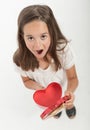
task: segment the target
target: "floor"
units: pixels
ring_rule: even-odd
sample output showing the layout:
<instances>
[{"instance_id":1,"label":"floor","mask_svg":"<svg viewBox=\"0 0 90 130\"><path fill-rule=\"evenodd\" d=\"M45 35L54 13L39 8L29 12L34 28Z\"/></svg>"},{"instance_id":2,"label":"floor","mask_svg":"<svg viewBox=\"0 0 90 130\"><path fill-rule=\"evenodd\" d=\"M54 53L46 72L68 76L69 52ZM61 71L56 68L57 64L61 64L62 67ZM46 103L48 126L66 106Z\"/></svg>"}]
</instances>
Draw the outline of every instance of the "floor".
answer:
<instances>
[{"instance_id":1,"label":"floor","mask_svg":"<svg viewBox=\"0 0 90 130\"><path fill-rule=\"evenodd\" d=\"M16 49L16 42L17 44L16 37L17 28L16 24L17 20L17 16L19 12L24 6L29 4L31 1L26 2L26 0L21 2L22 1L15 1L9 0L9 2L3 0L1 5L0 6L0 16L2 17L0 21L0 54L0 130L53 130L89 130L90 128L90 100L89 102L90 96L90 85L89 87L90 81L89 77L90 69L90 57L89 59L90 45L87 43L90 43L89 34L90 34L88 25L88 6L89 8L88 0L82 2L81 0L77 0L73 1L72 0L68 0L67 4L64 4L67 2L63 0L59 1L61 2L61 6L56 3L59 3L55 1L55 3L48 0L47 4L48 3L53 7L55 12L58 16L58 9L62 9L59 12L62 17L61 18L57 17L59 21L60 20L63 19L62 21L63 25L65 28L64 32L66 32L70 38L72 38L74 50L75 50L76 58L76 63L79 80L79 86L75 94L76 95L75 104L75 105L77 109L77 114L75 118L71 120L72 119L68 119L64 110L62 116L58 119L51 118L46 120L43 120L39 117L43 110L38 107L33 100L32 96L34 91L26 89L24 86L19 75L15 72L13 64L12 59L13 54ZM10 20L6 14L5 8L7 11L7 15L12 16ZM67 18L67 9L68 11L68 17L70 18ZM74 8L70 8L74 6ZM38 2L38 0L35 1ZM65 11L66 8L66 13Z\"/></svg>"},{"instance_id":2,"label":"floor","mask_svg":"<svg viewBox=\"0 0 90 130\"><path fill-rule=\"evenodd\" d=\"M58 119L54 119L53 117L45 120L43 120L40 118L40 114L44 111L38 107L35 103L32 98L33 94L33 91L28 89L24 87L19 76L15 73L14 75L11 82L7 82L7 84L4 88L0 87L0 129L3 130L7 130L7 128L10 130L21 130L19 129L26 130L45 130L49 129L58 130L62 129L65 130L67 129L72 130L80 129L78 130L88 130L90 126L89 125L89 119L90 114L89 109L90 107L88 102L88 98L90 98L89 94L85 87L85 80L82 80L82 83L80 84L78 89L75 95L76 95L75 106L76 104L77 110L77 116L73 119L68 119L64 110L63 111L62 116ZM13 69L12 72L14 72ZM13 81L15 81L16 78L16 82ZM15 76L15 79L14 78Z\"/></svg>"}]
</instances>

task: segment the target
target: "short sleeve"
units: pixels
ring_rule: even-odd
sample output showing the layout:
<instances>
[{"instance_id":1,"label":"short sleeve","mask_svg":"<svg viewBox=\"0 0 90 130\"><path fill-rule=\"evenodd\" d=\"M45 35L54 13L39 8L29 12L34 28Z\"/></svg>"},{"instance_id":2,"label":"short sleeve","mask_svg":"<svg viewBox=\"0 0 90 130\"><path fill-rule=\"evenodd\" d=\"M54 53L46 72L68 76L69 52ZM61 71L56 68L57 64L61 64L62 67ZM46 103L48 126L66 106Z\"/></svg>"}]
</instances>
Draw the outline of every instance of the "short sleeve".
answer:
<instances>
[{"instance_id":1,"label":"short sleeve","mask_svg":"<svg viewBox=\"0 0 90 130\"><path fill-rule=\"evenodd\" d=\"M74 64L74 53L70 44L68 43L64 49L63 51L59 52L58 51L58 56L62 66L62 68L66 69L70 69Z\"/></svg>"},{"instance_id":2,"label":"short sleeve","mask_svg":"<svg viewBox=\"0 0 90 130\"><path fill-rule=\"evenodd\" d=\"M21 75L21 76L26 77L27 77L26 71L22 70L21 67L17 66L14 62L14 67L15 71Z\"/></svg>"}]
</instances>

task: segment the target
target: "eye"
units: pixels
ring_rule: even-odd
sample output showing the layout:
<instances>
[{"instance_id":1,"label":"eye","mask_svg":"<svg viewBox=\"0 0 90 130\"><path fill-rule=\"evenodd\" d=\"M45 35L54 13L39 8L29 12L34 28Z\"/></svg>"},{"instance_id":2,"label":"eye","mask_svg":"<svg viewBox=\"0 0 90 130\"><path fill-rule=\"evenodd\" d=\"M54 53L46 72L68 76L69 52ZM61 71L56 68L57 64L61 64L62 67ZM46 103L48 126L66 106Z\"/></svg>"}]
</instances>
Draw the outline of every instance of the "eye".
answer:
<instances>
[{"instance_id":1,"label":"eye","mask_svg":"<svg viewBox=\"0 0 90 130\"><path fill-rule=\"evenodd\" d=\"M45 40L47 37L47 35L42 35L41 38L41 40Z\"/></svg>"},{"instance_id":2,"label":"eye","mask_svg":"<svg viewBox=\"0 0 90 130\"><path fill-rule=\"evenodd\" d=\"M28 39L30 41L34 40L35 39L31 36L29 36Z\"/></svg>"}]
</instances>

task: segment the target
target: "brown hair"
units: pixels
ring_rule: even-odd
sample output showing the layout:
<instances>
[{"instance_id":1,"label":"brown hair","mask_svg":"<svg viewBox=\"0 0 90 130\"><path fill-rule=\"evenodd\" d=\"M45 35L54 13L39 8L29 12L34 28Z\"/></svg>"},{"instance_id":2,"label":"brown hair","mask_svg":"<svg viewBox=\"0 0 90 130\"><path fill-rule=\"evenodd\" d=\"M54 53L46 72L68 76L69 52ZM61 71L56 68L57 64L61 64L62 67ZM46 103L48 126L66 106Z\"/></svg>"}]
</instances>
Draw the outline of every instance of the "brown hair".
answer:
<instances>
[{"instance_id":1,"label":"brown hair","mask_svg":"<svg viewBox=\"0 0 90 130\"><path fill-rule=\"evenodd\" d=\"M14 62L24 70L26 70L26 71L30 69L33 71L34 71L34 69L39 67L39 64L36 58L35 57L26 46L25 43L23 36L23 29L24 25L34 20L38 20L37 19L44 21L47 25L50 35L51 39L51 42L48 52L53 59L55 63L55 65L56 71L60 66L61 68L61 65L57 55L56 49L58 45L64 43L64 44L68 42L64 35L62 33L59 27L55 18L51 9L46 5L33 5L29 6L23 9L20 14L18 18L18 31L17 35L18 41L18 48L14 54L13 59ZM48 62L47 56L46 54L45 58ZM64 41L65 42L60 42L60 41ZM64 49L63 47L61 50Z\"/></svg>"}]
</instances>

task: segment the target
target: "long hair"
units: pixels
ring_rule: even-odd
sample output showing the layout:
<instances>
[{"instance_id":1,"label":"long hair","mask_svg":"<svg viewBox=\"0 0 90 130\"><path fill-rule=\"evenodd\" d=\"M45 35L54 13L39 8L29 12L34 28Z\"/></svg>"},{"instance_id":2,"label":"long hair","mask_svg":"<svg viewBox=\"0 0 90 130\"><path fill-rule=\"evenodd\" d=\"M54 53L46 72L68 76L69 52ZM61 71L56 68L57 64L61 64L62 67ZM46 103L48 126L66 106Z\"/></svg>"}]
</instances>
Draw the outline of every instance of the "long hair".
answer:
<instances>
[{"instance_id":1,"label":"long hair","mask_svg":"<svg viewBox=\"0 0 90 130\"><path fill-rule=\"evenodd\" d=\"M63 44L64 42L64 44L68 42L64 35L62 33L55 18L53 13L51 9L46 5L32 5L30 6L29 6L23 9L20 13L18 19L18 30L17 34L18 44L18 48L14 54L13 59L14 62L24 70L27 71L30 69L33 71L34 71L34 69L39 67L39 64L36 58L35 57L26 46L23 36L23 31L24 25L28 23L33 21L34 20L38 20L38 19L46 23L48 28L49 33L51 38L51 43L47 53L49 53L49 54L53 59L55 63L55 67L56 71L60 66L61 68L61 65L57 55L57 47L59 44ZM45 58L48 62L47 56L46 54ZM64 49L63 47L61 50Z\"/></svg>"}]
</instances>

